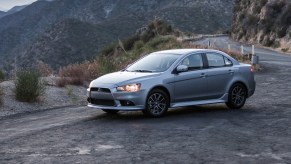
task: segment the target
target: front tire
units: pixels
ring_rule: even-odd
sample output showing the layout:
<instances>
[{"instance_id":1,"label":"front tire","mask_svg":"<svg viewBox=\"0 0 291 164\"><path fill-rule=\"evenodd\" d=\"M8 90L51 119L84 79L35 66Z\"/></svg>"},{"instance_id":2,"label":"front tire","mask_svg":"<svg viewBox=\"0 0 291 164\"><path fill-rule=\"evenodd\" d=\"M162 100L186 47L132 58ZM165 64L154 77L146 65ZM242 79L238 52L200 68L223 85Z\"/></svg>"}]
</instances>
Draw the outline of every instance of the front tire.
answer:
<instances>
[{"instance_id":1,"label":"front tire","mask_svg":"<svg viewBox=\"0 0 291 164\"><path fill-rule=\"evenodd\" d=\"M231 109L239 109L243 107L246 101L247 95L247 90L245 86L239 83L234 84L230 89L229 92L228 102L226 102L226 105Z\"/></svg>"},{"instance_id":2,"label":"front tire","mask_svg":"<svg viewBox=\"0 0 291 164\"><path fill-rule=\"evenodd\" d=\"M167 93L166 94L163 90L157 89L153 89L148 95L146 102L146 109L145 109L142 111L144 114L154 118L161 117L167 112L169 105L169 97Z\"/></svg>"},{"instance_id":3,"label":"front tire","mask_svg":"<svg viewBox=\"0 0 291 164\"><path fill-rule=\"evenodd\" d=\"M118 110L112 110L102 109L105 113L112 114L116 114L120 111Z\"/></svg>"}]
</instances>

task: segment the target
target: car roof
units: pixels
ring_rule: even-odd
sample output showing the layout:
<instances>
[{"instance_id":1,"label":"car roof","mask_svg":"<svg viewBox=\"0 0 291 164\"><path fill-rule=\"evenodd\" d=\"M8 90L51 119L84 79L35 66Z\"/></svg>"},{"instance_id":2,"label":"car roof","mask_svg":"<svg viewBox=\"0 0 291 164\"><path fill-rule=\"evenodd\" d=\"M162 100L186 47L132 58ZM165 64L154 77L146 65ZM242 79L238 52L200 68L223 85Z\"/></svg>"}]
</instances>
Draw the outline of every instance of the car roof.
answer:
<instances>
[{"instance_id":1,"label":"car roof","mask_svg":"<svg viewBox=\"0 0 291 164\"><path fill-rule=\"evenodd\" d=\"M199 52L214 52L216 51L217 53L217 50L203 49L174 49L170 50L165 50L156 52L154 53L159 53L164 54L162 53L173 54L183 55L187 54Z\"/></svg>"}]
</instances>

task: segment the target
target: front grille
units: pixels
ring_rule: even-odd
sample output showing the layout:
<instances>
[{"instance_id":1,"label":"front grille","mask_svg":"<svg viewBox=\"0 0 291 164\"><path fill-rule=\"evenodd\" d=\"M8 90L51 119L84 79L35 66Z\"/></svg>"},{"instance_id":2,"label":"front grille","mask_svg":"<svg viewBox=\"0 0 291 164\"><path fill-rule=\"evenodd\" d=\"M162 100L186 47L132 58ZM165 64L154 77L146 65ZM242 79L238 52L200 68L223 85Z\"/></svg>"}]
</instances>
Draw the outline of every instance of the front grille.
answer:
<instances>
[{"instance_id":1,"label":"front grille","mask_svg":"<svg viewBox=\"0 0 291 164\"><path fill-rule=\"evenodd\" d=\"M102 92L107 93L111 93L110 89L106 88L91 88L91 91Z\"/></svg>"},{"instance_id":2,"label":"front grille","mask_svg":"<svg viewBox=\"0 0 291 164\"><path fill-rule=\"evenodd\" d=\"M115 106L115 104L114 100L110 100L96 99L90 98L88 101L92 104L96 105L111 106Z\"/></svg>"}]
</instances>

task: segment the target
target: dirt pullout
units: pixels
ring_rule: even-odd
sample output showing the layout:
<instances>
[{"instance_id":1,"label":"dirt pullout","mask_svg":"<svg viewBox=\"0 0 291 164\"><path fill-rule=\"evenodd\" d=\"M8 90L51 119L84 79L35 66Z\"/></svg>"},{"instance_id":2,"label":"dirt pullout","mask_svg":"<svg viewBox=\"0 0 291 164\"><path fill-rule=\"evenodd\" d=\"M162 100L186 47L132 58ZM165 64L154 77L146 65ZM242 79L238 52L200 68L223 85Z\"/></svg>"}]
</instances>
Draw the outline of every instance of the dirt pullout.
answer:
<instances>
[{"instance_id":1,"label":"dirt pullout","mask_svg":"<svg viewBox=\"0 0 291 164\"><path fill-rule=\"evenodd\" d=\"M4 95L3 96L3 104L0 108L0 119L6 116L8 116L23 113L32 112L60 107L67 106L74 106L79 105L83 106L86 105L86 88L83 86L67 86L63 88L61 88L54 86L46 86L45 94L39 98L40 99L36 102L32 103L20 102L15 99L15 95L14 92L15 86L13 81L5 81L0 83L0 86L3 90Z\"/></svg>"}]
</instances>

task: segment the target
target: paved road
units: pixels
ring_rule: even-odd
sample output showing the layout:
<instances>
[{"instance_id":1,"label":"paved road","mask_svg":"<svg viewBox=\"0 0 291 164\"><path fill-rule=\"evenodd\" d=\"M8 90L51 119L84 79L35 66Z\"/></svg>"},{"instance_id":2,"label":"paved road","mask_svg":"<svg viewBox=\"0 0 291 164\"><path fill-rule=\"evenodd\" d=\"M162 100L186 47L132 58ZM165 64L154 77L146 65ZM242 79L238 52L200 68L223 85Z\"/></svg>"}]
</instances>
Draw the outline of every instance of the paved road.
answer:
<instances>
[{"instance_id":1,"label":"paved road","mask_svg":"<svg viewBox=\"0 0 291 164\"><path fill-rule=\"evenodd\" d=\"M243 110L229 110L223 105L211 105L171 110L166 117L157 119L146 118L139 112L123 112L115 116L111 116L99 111L83 107L56 109L30 114L25 114L0 120L0 163L131 163L250 163L291 163L291 84L291 57L278 54L268 50L258 49L264 69L256 75L257 84L257 90L254 96L248 100ZM226 37L216 38L216 43L222 45L230 41Z\"/></svg>"}]
</instances>

